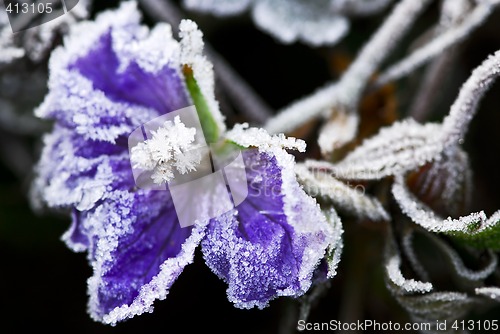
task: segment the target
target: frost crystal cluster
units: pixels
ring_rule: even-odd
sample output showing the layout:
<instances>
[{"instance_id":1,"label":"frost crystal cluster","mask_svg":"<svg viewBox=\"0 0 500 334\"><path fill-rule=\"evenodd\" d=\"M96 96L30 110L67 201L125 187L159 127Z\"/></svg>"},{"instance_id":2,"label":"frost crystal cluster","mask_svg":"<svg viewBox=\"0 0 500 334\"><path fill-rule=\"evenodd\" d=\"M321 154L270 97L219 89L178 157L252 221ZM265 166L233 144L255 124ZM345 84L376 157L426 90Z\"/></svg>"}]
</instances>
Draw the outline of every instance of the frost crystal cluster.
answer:
<instances>
[{"instance_id":1,"label":"frost crystal cluster","mask_svg":"<svg viewBox=\"0 0 500 334\"><path fill-rule=\"evenodd\" d=\"M195 170L201 159L201 154L195 149L199 148L194 144L196 131L196 128L188 128L183 124L177 115L173 122L167 121L157 130L152 132L152 138L140 143L131 149L131 153L130 158L134 168L139 168L153 171L152 175L153 181L157 184L162 184L171 180L174 176L173 169L175 168L179 173L183 174Z\"/></svg>"}]
</instances>

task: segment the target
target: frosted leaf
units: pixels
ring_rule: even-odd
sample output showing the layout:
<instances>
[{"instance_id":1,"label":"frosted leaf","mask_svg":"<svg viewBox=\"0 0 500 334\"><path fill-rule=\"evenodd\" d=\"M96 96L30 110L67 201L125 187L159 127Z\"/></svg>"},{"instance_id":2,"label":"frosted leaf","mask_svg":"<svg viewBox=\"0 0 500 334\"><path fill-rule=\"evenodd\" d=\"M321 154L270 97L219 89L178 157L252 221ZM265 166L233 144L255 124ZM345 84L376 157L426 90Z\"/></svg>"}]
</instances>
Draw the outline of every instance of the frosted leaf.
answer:
<instances>
[{"instance_id":1,"label":"frosted leaf","mask_svg":"<svg viewBox=\"0 0 500 334\"><path fill-rule=\"evenodd\" d=\"M394 297L409 314L413 322L431 324L431 329L425 333L443 333L435 325L437 320L452 322L464 316L476 305L476 300L470 297L466 293L454 292L446 292L436 291L431 283L426 283L412 279L406 279L401 271L401 258L396 248L395 242L391 239L387 248L386 255L385 269L387 287ZM447 333L455 333L455 331L450 329Z\"/></svg>"},{"instance_id":2,"label":"frosted leaf","mask_svg":"<svg viewBox=\"0 0 500 334\"><path fill-rule=\"evenodd\" d=\"M307 166L311 168L320 168L328 170L337 178L346 179L373 180L415 169L436 158L443 149L439 139L441 127L436 124L421 125L410 119L395 123L391 126L381 129L378 134L368 139L346 156L343 160L336 164L308 162Z\"/></svg>"},{"instance_id":3,"label":"frosted leaf","mask_svg":"<svg viewBox=\"0 0 500 334\"><path fill-rule=\"evenodd\" d=\"M326 257L328 268L327 274L327 278L333 278L337 273L338 266L340 262L343 249L344 246L343 241L343 232L344 232L341 220L340 219L335 210L332 208L326 211L323 211L328 222L332 225L333 229L333 234L334 238L330 244L327 250Z\"/></svg>"},{"instance_id":4,"label":"frosted leaf","mask_svg":"<svg viewBox=\"0 0 500 334\"><path fill-rule=\"evenodd\" d=\"M271 136L267 131L261 128L249 127L248 123L241 124L236 124L233 129L227 132L225 136L228 140L232 141L237 144L244 147L257 147L263 149L274 147L296 150L300 152L305 152L306 144L303 140L292 137L286 137L282 134L274 135Z\"/></svg>"},{"instance_id":5,"label":"frosted leaf","mask_svg":"<svg viewBox=\"0 0 500 334\"><path fill-rule=\"evenodd\" d=\"M196 128L187 128L178 115L172 121L167 121L155 131L151 132L152 138L146 140L131 148L131 162L134 168L153 171L151 177L156 184L164 184L170 181L174 176L173 169L175 168L179 173L184 174L190 171L194 171L201 160L201 154L196 149L200 147L195 143Z\"/></svg>"},{"instance_id":6,"label":"frosted leaf","mask_svg":"<svg viewBox=\"0 0 500 334\"><path fill-rule=\"evenodd\" d=\"M477 270L472 270L466 267L459 255L451 246L439 237L433 234L428 234L428 238L430 238L439 248L444 254L448 260L451 264L456 275L460 278L465 281L476 282L481 282L493 273L497 268L498 263L498 259L495 253L491 251L488 251L489 256L489 260L486 265L482 268Z\"/></svg>"},{"instance_id":7,"label":"frosted leaf","mask_svg":"<svg viewBox=\"0 0 500 334\"><path fill-rule=\"evenodd\" d=\"M483 96L488 90L500 74L500 51L497 51L486 59L483 63L474 70L469 78L462 86L457 98L451 107L449 114L443 121L443 142L448 146L452 146L460 144L464 137L468 128L470 122L476 113L479 103Z\"/></svg>"},{"instance_id":8,"label":"frosted leaf","mask_svg":"<svg viewBox=\"0 0 500 334\"><path fill-rule=\"evenodd\" d=\"M400 268L401 264L401 259L399 255L396 254L388 258L385 268L387 277L391 284L395 285L401 294L422 293L429 292L433 290L433 286L430 282L425 282L417 281L413 279L406 279L403 275Z\"/></svg>"},{"instance_id":9,"label":"frosted leaf","mask_svg":"<svg viewBox=\"0 0 500 334\"><path fill-rule=\"evenodd\" d=\"M360 218L365 218L376 221L383 220L389 220L389 215L378 200L363 193L365 188L353 188L336 179L331 175L324 172L318 169L309 170L304 164L297 164L296 169L297 176L300 182L304 185L304 189L313 197L320 197L326 199L334 204L339 210L343 210L349 214L353 214Z\"/></svg>"},{"instance_id":10,"label":"frosted leaf","mask_svg":"<svg viewBox=\"0 0 500 334\"><path fill-rule=\"evenodd\" d=\"M488 219L483 211L463 216L457 219L449 217L445 219L440 217L412 194L407 187L402 176L397 176L393 185L392 190L395 199L403 212L415 223L432 232L446 233L459 239L468 244L478 247L486 247L494 249L498 249L499 245L500 231L500 211L496 212Z\"/></svg>"},{"instance_id":11,"label":"frosted leaf","mask_svg":"<svg viewBox=\"0 0 500 334\"><path fill-rule=\"evenodd\" d=\"M460 214L463 209L468 207L470 200L472 185L472 175L467 153L459 147L455 147L452 149L447 149L436 159L416 172L416 176L414 182L413 190L421 198L425 198L426 203L432 203L433 208L451 215Z\"/></svg>"},{"instance_id":12,"label":"frosted leaf","mask_svg":"<svg viewBox=\"0 0 500 334\"><path fill-rule=\"evenodd\" d=\"M476 288L475 291L476 294L481 296L485 296L496 301L500 301L500 288L496 287L479 287L481 288Z\"/></svg>"},{"instance_id":13,"label":"frosted leaf","mask_svg":"<svg viewBox=\"0 0 500 334\"><path fill-rule=\"evenodd\" d=\"M478 305L478 301L464 293L454 292L435 292L427 294L412 296L394 296L397 300L406 310L414 323L431 324L430 330L421 332L434 334L441 333L458 333L448 325L446 331L436 328L436 320L442 322L446 320L448 324L460 319L467 315L472 309ZM426 328L422 326L421 328Z\"/></svg>"},{"instance_id":14,"label":"frosted leaf","mask_svg":"<svg viewBox=\"0 0 500 334\"><path fill-rule=\"evenodd\" d=\"M415 233L415 229L409 227L404 233L401 240L401 244L402 250L405 256L408 260L412 268L420 278L421 280L426 281L430 281L429 275L427 271L424 267L417 255L413 242Z\"/></svg>"},{"instance_id":15,"label":"frosted leaf","mask_svg":"<svg viewBox=\"0 0 500 334\"><path fill-rule=\"evenodd\" d=\"M356 136L359 123L359 116L354 113L349 113L344 111L335 113L321 129L318 139L318 143L323 154L329 153L349 142L353 140Z\"/></svg>"},{"instance_id":16,"label":"frosted leaf","mask_svg":"<svg viewBox=\"0 0 500 334\"><path fill-rule=\"evenodd\" d=\"M334 44L347 34L349 27L349 21L344 17L338 15L330 9L331 4L331 0L317 0L313 1L293 0L259 0L254 3L252 16L256 24L262 29L269 33L282 42L287 43L291 43L299 40L315 46L326 44Z\"/></svg>"},{"instance_id":17,"label":"frosted leaf","mask_svg":"<svg viewBox=\"0 0 500 334\"><path fill-rule=\"evenodd\" d=\"M252 0L184 0L184 6L188 9L195 10L203 12L210 12L216 15L221 16L237 14L242 12L248 8Z\"/></svg>"}]
</instances>

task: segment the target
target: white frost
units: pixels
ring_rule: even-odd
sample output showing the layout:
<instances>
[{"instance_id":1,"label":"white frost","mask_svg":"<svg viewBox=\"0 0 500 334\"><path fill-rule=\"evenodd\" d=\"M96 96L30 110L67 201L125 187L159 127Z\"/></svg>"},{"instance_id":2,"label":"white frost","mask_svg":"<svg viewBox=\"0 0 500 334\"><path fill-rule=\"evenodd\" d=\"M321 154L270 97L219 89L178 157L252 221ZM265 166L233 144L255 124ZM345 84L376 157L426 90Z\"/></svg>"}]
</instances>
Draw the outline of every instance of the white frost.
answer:
<instances>
[{"instance_id":1,"label":"white frost","mask_svg":"<svg viewBox=\"0 0 500 334\"><path fill-rule=\"evenodd\" d=\"M303 140L292 137L287 137L283 134L273 135L272 136L265 130L261 128L249 128L248 122L241 124L236 124L233 129L227 132L225 136L228 139L243 147L257 147L263 149L274 147L294 149L300 152L305 152L306 144Z\"/></svg>"},{"instance_id":2,"label":"white frost","mask_svg":"<svg viewBox=\"0 0 500 334\"><path fill-rule=\"evenodd\" d=\"M201 154L197 151L198 145L194 144L196 132L195 128L187 128L178 115L173 121L166 121L163 126L152 132L152 138L140 143L132 148L130 157L133 167L153 171L151 176L155 184L163 184L168 182L174 178L174 167L179 173L184 174L196 170L196 166L201 162Z\"/></svg>"}]
</instances>

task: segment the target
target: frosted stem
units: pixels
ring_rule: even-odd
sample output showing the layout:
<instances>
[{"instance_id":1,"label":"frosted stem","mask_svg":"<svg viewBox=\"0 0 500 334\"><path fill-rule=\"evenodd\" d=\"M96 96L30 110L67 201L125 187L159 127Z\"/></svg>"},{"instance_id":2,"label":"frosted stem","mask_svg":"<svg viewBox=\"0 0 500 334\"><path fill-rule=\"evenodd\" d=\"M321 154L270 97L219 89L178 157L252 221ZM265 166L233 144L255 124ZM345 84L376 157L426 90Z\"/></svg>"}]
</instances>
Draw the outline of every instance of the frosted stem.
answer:
<instances>
[{"instance_id":1,"label":"frosted stem","mask_svg":"<svg viewBox=\"0 0 500 334\"><path fill-rule=\"evenodd\" d=\"M217 53L209 44L205 42L205 52L213 64L216 78L223 87L224 91L237 107L249 120L261 123L268 119L273 113L271 109L261 98L227 62L224 58ZM173 31L176 31L182 18L186 16L172 1L166 0L161 1L147 0L140 0L140 2L146 12L153 18L160 21L167 21L172 27Z\"/></svg>"},{"instance_id":2,"label":"frosted stem","mask_svg":"<svg viewBox=\"0 0 500 334\"><path fill-rule=\"evenodd\" d=\"M500 74L500 49L494 55L490 56L478 67L474 70L469 78L463 85L460 90L459 95L451 107L449 115L444 120L442 133L444 146L449 146L459 144L465 135L469 124L476 112L480 100Z\"/></svg>"},{"instance_id":3,"label":"frosted stem","mask_svg":"<svg viewBox=\"0 0 500 334\"><path fill-rule=\"evenodd\" d=\"M271 133L291 131L306 122L317 117L335 107L346 107L350 110L354 109L369 79L380 65L386 58L411 26L417 17L432 0L402 0L395 8L379 29L361 51L349 68L338 83L331 83L307 97L295 102L281 110L278 115L268 121L265 127Z\"/></svg>"},{"instance_id":4,"label":"frosted stem","mask_svg":"<svg viewBox=\"0 0 500 334\"><path fill-rule=\"evenodd\" d=\"M378 88L389 82L397 80L407 75L440 54L445 50L452 46L457 44L464 40L473 30L480 26L493 11L494 7L500 3L496 2L494 3L486 3L478 5L459 25L451 28L411 54L402 60L390 67L379 76L374 85Z\"/></svg>"}]
</instances>

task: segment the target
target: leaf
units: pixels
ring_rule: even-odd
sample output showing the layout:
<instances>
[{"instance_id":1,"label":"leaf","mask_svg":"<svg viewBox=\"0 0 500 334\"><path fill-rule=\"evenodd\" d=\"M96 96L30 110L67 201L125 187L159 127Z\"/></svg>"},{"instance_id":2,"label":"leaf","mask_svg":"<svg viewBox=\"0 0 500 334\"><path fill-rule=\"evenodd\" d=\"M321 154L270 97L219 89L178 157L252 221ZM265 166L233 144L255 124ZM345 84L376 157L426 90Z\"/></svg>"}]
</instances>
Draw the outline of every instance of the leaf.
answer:
<instances>
[{"instance_id":1,"label":"leaf","mask_svg":"<svg viewBox=\"0 0 500 334\"><path fill-rule=\"evenodd\" d=\"M469 206L472 184L472 174L467 153L457 146L452 148L444 150L435 160L425 165L418 170L409 174L406 180L409 189L421 200L437 212L443 215L459 215L464 213L464 210Z\"/></svg>"},{"instance_id":2,"label":"leaf","mask_svg":"<svg viewBox=\"0 0 500 334\"><path fill-rule=\"evenodd\" d=\"M434 286L429 282L424 282L413 279L409 279L404 276L401 270L401 259L394 240L390 238L386 250L385 275L387 286L395 298L408 313L413 322L425 324L428 328L422 327L422 332L433 333L457 333L447 325L448 332L443 331L436 327L437 321L442 321L446 320L449 323L461 318L466 315L478 301L465 293L455 292L439 292L434 290Z\"/></svg>"},{"instance_id":3,"label":"leaf","mask_svg":"<svg viewBox=\"0 0 500 334\"><path fill-rule=\"evenodd\" d=\"M433 123L422 125L410 119L407 119L382 129L377 135L366 140L337 164L308 162L307 166L311 168L315 167L328 170L339 179L375 180L416 169L437 157L442 150L442 144L438 141L441 126Z\"/></svg>"},{"instance_id":4,"label":"leaf","mask_svg":"<svg viewBox=\"0 0 500 334\"><path fill-rule=\"evenodd\" d=\"M437 247L429 252L435 254L437 250L443 255L453 274L460 284L460 286L469 287L476 287L480 284L496 270L498 263L498 258L494 252L488 250L488 259L484 261L484 254L475 254L468 252L473 257L475 262L482 262L481 268L475 269L471 269L467 267L458 252L444 239L434 234L423 230L418 231L429 240ZM417 230L410 228L410 232L403 236L403 249L413 269L417 272L424 272L424 276L429 280L429 275L418 258L417 253L413 246L412 238L408 238L408 236L413 236ZM441 272L444 267L440 267ZM409 248L412 250L408 252Z\"/></svg>"},{"instance_id":5,"label":"leaf","mask_svg":"<svg viewBox=\"0 0 500 334\"><path fill-rule=\"evenodd\" d=\"M340 219L335 210L332 207L330 210L322 210L327 220L332 226L334 231L333 234L335 238L330 244L327 250L326 257L328 267L327 278L333 278L337 273L337 269L340 262L341 256L343 249L343 232L344 232L341 220Z\"/></svg>"},{"instance_id":6,"label":"leaf","mask_svg":"<svg viewBox=\"0 0 500 334\"><path fill-rule=\"evenodd\" d=\"M450 217L444 219L439 216L431 209L419 200L410 192L405 183L403 176L399 175L395 179L392 189L394 197L401 209L413 222L431 232L444 233L453 237L466 244L479 248L488 248L494 250L500 250L500 210L496 212L488 219L483 211L471 214L454 219Z\"/></svg>"},{"instance_id":7,"label":"leaf","mask_svg":"<svg viewBox=\"0 0 500 334\"><path fill-rule=\"evenodd\" d=\"M499 301L500 303L500 288L498 287L481 287L475 289L475 293L478 295L485 296L496 301Z\"/></svg>"},{"instance_id":8,"label":"leaf","mask_svg":"<svg viewBox=\"0 0 500 334\"><path fill-rule=\"evenodd\" d=\"M314 197L320 197L332 203L337 207L350 214L354 214L360 218L366 218L374 221L389 220L389 215L385 210L382 205L377 199L364 194L364 187L353 188L336 179L330 175L323 171L316 169L312 171L307 168L304 164L297 164L295 169L299 182L304 185L304 190Z\"/></svg>"}]
</instances>

